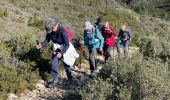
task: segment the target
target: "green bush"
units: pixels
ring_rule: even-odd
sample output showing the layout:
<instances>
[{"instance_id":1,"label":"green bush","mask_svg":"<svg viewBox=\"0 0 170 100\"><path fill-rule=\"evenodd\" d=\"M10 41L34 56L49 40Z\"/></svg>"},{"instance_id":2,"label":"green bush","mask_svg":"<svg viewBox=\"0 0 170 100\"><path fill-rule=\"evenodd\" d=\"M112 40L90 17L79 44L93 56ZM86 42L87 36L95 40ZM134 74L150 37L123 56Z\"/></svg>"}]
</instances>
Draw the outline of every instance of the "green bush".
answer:
<instances>
[{"instance_id":1,"label":"green bush","mask_svg":"<svg viewBox=\"0 0 170 100\"><path fill-rule=\"evenodd\" d=\"M8 15L7 10L3 8L0 8L0 17L7 17Z\"/></svg>"},{"instance_id":2,"label":"green bush","mask_svg":"<svg viewBox=\"0 0 170 100\"><path fill-rule=\"evenodd\" d=\"M4 68L6 67L2 68L1 66L0 71L1 80L0 83L0 91L6 93L12 92L16 93L17 92L21 92L24 88L25 90L24 84L24 80L23 75L18 74L18 72L14 69Z\"/></svg>"},{"instance_id":3,"label":"green bush","mask_svg":"<svg viewBox=\"0 0 170 100\"><path fill-rule=\"evenodd\" d=\"M145 57L153 57L154 51L154 45L153 44L155 40L156 42L156 40L148 38L144 38L146 37L142 38L141 38L140 42L141 41L139 45L140 49L140 50L143 54Z\"/></svg>"},{"instance_id":4,"label":"green bush","mask_svg":"<svg viewBox=\"0 0 170 100\"><path fill-rule=\"evenodd\" d=\"M98 75L98 78L105 82L108 82L108 84L112 84L112 92L107 95L109 95L107 99L106 98L102 98L102 100L111 100L115 99L122 100L140 100L147 99L145 100L165 99L169 99L170 91L170 87L168 84L170 80L169 77L168 64L165 63L160 60L152 60L148 58L148 60L145 59L140 53L136 53L132 58L128 58L126 63L124 64L119 64L113 61L111 61L103 67L103 68ZM86 97L90 100L95 95L99 95L98 91L88 92L93 90L93 88L98 87L100 83L91 82L90 84L90 88L84 88L80 91L84 91L86 92L81 92L82 97ZM88 85L84 87L89 87L89 85ZM102 88L106 88L105 86Z\"/></svg>"},{"instance_id":5,"label":"green bush","mask_svg":"<svg viewBox=\"0 0 170 100\"><path fill-rule=\"evenodd\" d=\"M95 79L93 80L85 86L80 90L80 93L82 100L106 100L112 93L113 88L112 84L108 83L107 81L103 81L103 80L99 78L100 79Z\"/></svg>"},{"instance_id":6,"label":"green bush","mask_svg":"<svg viewBox=\"0 0 170 100\"><path fill-rule=\"evenodd\" d=\"M143 54L144 56L148 58L149 57L153 58L155 59L159 57L160 58L164 61L168 61L168 60L170 57L170 43L169 43L163 38L158 39L160 40L155 39L151 39L150 36L148 37L142 37L139 44L140 50Z\"/></svg>"},{"instance_id":7,"label":"green bush","mask_svg":"<svg viewBox=\"0 0 170 100\"><path fill-rule=\"evenodd\" d=\"M31 17L28 22L28 26L35 27L42 29L44 29L44 20L42 18L35 15L36 16Z\"/></svg>"},{"instance_id":8,"label":"green bush","mask_svg":"<svg viewBox=\"0 0 170 100\"><path fill-rule=\"evenodd\" d=\"M26 54L33 48L35 48L35 43L36 45L34 38L33 40L33 36L30 34L18 34L14 36L13 37L9 42L10 46L11 46L13 51L12 52L16 55L14 56L18 57L22 59L23 57L23 59L27 58L28 55L24 55Z\"/></svg>"},{"instance_id":9,"label":"green bush","mask_svg":"<svg viewBox=\"0 0 170 100\"><path fill-rule=\"evenodd\" d=\"M170 58L170 43L169 42L164 40L164 42L162 39L161 45L163 50L162 51L158 56L165 61L168 61Z\"/></svg>"},{"instance_id":10,"label":"green bush","mask_svg":"<svg viewBox=\"0 0 170 100\"><path fill-rule=\"evenodd\" d=\"M0 60L1 64L0 69L0 92L1 98L4 98L5 95L10 92L17 93L22 91L27 88L29 89L33 89L35 88L34 86L35 82L39 79L38 71L36 67L39 65L38 60L39 57L35 48L35 43L33 42L33 38L29 35L25 34L27 35L18 35L14 37L13 38L12 40L4 42L1 42L0 47Z\"/></svg>"},{"instance_id":11,"label":"green bush","mask_svg":"<svg viewBox=\"0 0 170 100\"><path fill-rule=\"evenodd\" d=\"M8 45L5 43L0 43L0 60L1 66L9 66L7 59L11 56L11 52L10 54L11 51L11 48L8 48Z\"/></svg>"}]
</instances>

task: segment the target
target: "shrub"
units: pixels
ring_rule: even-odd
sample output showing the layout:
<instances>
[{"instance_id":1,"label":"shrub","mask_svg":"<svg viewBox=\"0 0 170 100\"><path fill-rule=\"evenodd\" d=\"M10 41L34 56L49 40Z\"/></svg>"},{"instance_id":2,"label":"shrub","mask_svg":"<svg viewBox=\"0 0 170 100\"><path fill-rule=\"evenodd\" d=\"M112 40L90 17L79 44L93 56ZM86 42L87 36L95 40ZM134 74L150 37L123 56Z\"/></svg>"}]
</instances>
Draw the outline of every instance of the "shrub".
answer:
<instances>
[{"instance_id":1,"label":"shrub","mask_svg":"<svg viewBox=\"0 0 170 100\"><path fill-rule=\"evenodd\" d=\"M148 37L145 37L141 38L139 45L140 49L140 50L143 54L144 56L148 58L149 57L156 59L158 57L162 59L163 61L167 61L170 57L170 46L169 42L164 39L165 38L160 38L159 40L155 39L152 39Z\"/></svg>"},{"instance_id":2,"label":"shrub","mask_svg":"<svg viewBox=\"0 0 170 100\"><path fill-rule=\"evenodd\" d=\"M170 43L166 41L163 41L162 39L161 45L163 50L162 51L158 56L165 61L168 61L170 58Z\"/></svg>"},{"instance_id":3,"label":"shrub","mask_svg":"<svg viewBox=\"0 0 170 100\"><path fill-rule=\"evenodd\" d=\"M142 38L141 39L139 44L140 50L143 54L145 57L153 57L154 53L154 48L156 39L155 41L155 39L151 39L146 37L147 38L144 37Z\"/></svg>"},{"instance_id":4,"label":"shrub","mask_svg":"<svg viewBox=\"0 0 170 100\"><path fill-rule=\"evenodd\" d=\"M31 17L28 22L28 26L35 27L42 29L44 29L44 20L42 18L35 15L36 16Z\"/></svg>"},{"instance_id":5,"label":"shrub","mask_svg":"<svg viewBox=\"0 0 170 100\"><path fill-rule=\"evenodd\" d=\"M7 17L8 15L7 10L3 8L0 8L0 17Z\"/></svg>"},{"instance_id":6,"label":"shrub","mask_svg":"<svg viewBox=\"0 0 170 100\"><path fill-rule=\"evenodd\" d=\"M38 55L36 55L36 51L37 52L35 49L33 40L31 36L26 34L27 35L19 35L15 36L12 40L0 43L0 60L1 64L0 69L0 92L1 98L4 98L5 94L9 93L10 92L16 93L21 91L27 88L32 89L34 89L34 85L37 80L38 78L39 80L38 70L36 70L36 66L38 65Z\"/></svg>"},{"instance_id":7,"label":"shrub","mask_svg":"<svg viewBox=\"0 0 170 100\"><path fill-rule=\"evenodd\" d=\"M24 55L26 54L33 48L35 48L35 43L32 35L30 34L20 34L13 36L13 37L9 42L10 46L11 46L13 51L12 51L16 57L19 57L21 59L26 59L28 55ZM34 56L34 52L32 52L33 55L31 56Z\"/></svg>"},{"instance_id":8,"label":"shrub","mask_svg":"<svg viewBox=\"0 0 170 100\"><path fill-rule=\"evenodd\" d=\"M125 100L123 99L130 100L134 100L147 99L151 100L160 99L169 99L170 91L169 91L170 86L168 84L170 80L168 77L169 77L168 64L165 63L160 60L152 60L148 58L148 60L144 59L142 55L143 54L137 53L131 58L128 58L126 64L116 64L116 62L112 61L105 65L98 75L103 81L107 81L109 84L113 84L113 90L111 95L109 96L113 99L118 99ZM95 86L95 84L92 85Z\"/></svg>"},{"instance_id":9,"label":"shrub","mask_svg":"<svg viewBox=\"0 0 170 100\"><path fill-rule=\"evenodd\" d=\"M12 92L17 93L15 92L20 92L25 88L24 85L24 80L23 75L18 74L18 72L14 69L10 69L5 67L1 68L3 67L1 65L0 72L1 79L0 84L0 91L6 93Z\"/></svg>"},{"instance_id":10,"label":"shrub","mask_svg":"<svg viewBox=\"0 0 170 100\"><path fill-rule=\"evenodd\" d=\"M103 79L97 78L99 79L95 79L93 80L81 89L80 94L82 98L82 100L104 100L106 99L111 95L113 88L112 84L111 84L106 81L101 80Z\"/></svg>"},{"instance_id":11,"label":"shrub","mask_svg":"<svg viewBox=\"0 0 170 100\"><path fill-rule=\"evenodd\" d=\"M0 60L1 66L8 66L9 68L8 59L10 58L11 54L10 51L11 53L11 48L8 47L8 44L2 42L1 44L0 42Z\"/></svg>"}]
</instances>

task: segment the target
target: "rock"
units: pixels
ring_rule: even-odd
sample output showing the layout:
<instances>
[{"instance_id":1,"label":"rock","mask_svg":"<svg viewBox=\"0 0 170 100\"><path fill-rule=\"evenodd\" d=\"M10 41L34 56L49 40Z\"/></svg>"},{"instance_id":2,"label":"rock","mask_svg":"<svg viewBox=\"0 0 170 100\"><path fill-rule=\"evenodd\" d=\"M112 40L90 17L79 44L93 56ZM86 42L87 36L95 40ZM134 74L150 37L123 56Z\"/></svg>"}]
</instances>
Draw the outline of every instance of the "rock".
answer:
<instances>
[{"instance_id":1,"label":"rock","mask_svg":"<svg viewBox=\"0 0 170 100\"><path fill-rule=\"evenodd\" d=\"M8 100L14 100L18 98L15 94L10 93L8 96Z\"/></svg>"},{"instance_id":2,"label":"rock","mask_svg":"<svg viewBox=\"0 0 170 100\"><path fill-rule=\"evenodd\" d=\"M38 91L42 91L46 89L44 85L39 83L36 84L36 88Z\"/></svg>"}]
</instances>

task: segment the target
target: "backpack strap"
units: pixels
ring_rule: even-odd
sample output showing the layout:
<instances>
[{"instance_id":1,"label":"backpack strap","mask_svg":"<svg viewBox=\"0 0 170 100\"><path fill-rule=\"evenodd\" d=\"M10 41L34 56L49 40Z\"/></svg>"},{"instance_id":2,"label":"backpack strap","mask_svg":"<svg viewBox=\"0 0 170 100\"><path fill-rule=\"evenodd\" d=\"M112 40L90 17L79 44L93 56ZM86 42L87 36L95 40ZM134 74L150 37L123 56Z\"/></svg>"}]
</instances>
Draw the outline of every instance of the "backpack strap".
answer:
<instances>
[{"instance_id":1,"label":"backpack strap","mask_svg":"<svg viewBox=\"0 0 170 100\"><path fill-rule=\"evenodd\" d=\"M95 37L95 38L99 39L97 33L97 29L98 29L96 25L94 23L94 28L96 29L93 29Z\"/></svg>"}]
</instances>

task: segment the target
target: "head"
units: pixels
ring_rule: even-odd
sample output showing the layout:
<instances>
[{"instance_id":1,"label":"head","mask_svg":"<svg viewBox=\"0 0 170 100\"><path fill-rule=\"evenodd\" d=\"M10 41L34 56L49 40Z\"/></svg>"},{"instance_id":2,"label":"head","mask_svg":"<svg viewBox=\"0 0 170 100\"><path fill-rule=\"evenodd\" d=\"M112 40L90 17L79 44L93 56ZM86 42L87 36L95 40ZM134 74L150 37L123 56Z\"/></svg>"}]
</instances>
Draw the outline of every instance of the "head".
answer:
<instances>
[{"instance_id":1,"label":"head","mask_svg":"<svg viewBox=\"0 0 170 100\"><path fill-rule=\"evenodd\" d=\"M123 24L121 27L121 30L124 31L126 30L126 25Z\"/></svg>"},{"instance_id":2,"label":"head","mask_svg":"<svg viewBox=\"0 0 170 100\"><path fill-rule=\"evenodd\" d=\"M93 26L89 21L86 21L84 25L84 30L89 33L92 32Z\"/></svg>"},{"instance_id":3,"label":"head","mask_svg":"<svg viewBox=\"0 0 170 100\"><path fill-rule=\"evenodd\" d=\"M105 22L104 25L105 28L109 28L109 23L107 22Z\"/></svg>"},{"instance_id":4,"label":"head","mask_svg":"<svg viewBox=\"0 0 170 100\"><path fill-rule=\"evenodd\" d=\"M58 27L58 22L56 20L52 18L48 18L45 23L45 25L46 33L49 34L53 32L56 32Z\"/></svg>"},{"instance_id":5,"label":"head","mask_svg":"<svg viewBox=\"0 0 170 100\"><path fill-rule=\"evenodd\" d=\"M102 17L100 16L98 16L97 19L96 19L98 23L102 22Z\"/></svg>"}]
</instances>

